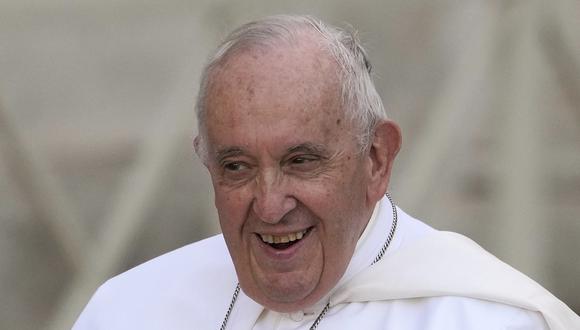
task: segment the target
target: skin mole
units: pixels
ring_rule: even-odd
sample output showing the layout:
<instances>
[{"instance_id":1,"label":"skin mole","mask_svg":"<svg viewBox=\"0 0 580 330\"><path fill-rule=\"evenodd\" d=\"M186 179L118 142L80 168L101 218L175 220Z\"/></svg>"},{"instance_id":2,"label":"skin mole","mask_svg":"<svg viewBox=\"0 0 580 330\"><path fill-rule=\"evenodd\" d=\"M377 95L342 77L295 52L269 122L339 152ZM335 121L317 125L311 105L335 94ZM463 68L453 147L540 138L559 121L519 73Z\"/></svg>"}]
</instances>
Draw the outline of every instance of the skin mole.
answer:
<instances>
[{"instance_id":1,"label":"skin mole","mask_svg":"<svg viewBox=\"0 0 580 330\"><path fill-rule=\"evenodd\" d=\"M253 97L255 94L254 87L253 89L252 85L248 85L246 89L248 97L247 96L248 101L250 101L254 98Z\"/></svg>"}]
</instances>

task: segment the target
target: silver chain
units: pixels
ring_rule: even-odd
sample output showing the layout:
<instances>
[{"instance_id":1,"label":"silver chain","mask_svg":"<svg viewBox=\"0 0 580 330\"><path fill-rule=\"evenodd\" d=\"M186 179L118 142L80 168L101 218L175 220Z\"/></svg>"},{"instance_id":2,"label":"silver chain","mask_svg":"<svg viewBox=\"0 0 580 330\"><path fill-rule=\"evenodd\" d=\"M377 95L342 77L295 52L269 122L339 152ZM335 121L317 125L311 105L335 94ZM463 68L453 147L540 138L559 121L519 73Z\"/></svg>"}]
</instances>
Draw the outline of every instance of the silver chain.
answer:
<instances>
[{"instance_id":1,"label":"silver chain","mask_svg":"<svg viewBox=\"0 0 580 330\"><path fill-rule=\"evenodd\" d=\"M392 224L388 235L386 240L378 254L371 264L373 265L382 259L394 236L396 229L398 220L398 216L397 212L396 207L389 193L387 191L386 196L391 204L393 219ZM219 330L225 330L231 313L238 297L240 291L240 287L239 282L236 287L226 314L221 326ZM310 329L311 330L316 330L318 326L328 311L330 307L330 300L325 306L314 322Z\"/></svg>"},{"instance_id":2,"label":"silver chain","mask_svg":"<svg viewBox=\"0 0 580 330\"><path fill-rule=\"evenodd\" d=\"M382 259L394 236L397 225L398 220L398 216L397 212L396 207L389 193L387 191L386 195L391 205L392 211L392 215L393 219L391 227L388 235L386 240L378 254L374 260L371 264L372 265L373 265Z\"/></svg>"},{"instance_id":3,"label":"silver chain","mask_svg":"<svg viewBox=\"0 0 580 330\"><path fill-rule=\"evenodd\" d=\"M226 328L227 322L232 311L235 303L238 297L240 290L240 288L239 283L238 283L235 289L234 293L223 322L220 328L220 330L225 330Z\"/></svg>"},{"instance_id":4,"label":"silver chain","mask_svg":"<svg viewBox=\"0 0 580 330\"><path fill-rule=\"evenodd\" d=\"M328 302L323 309L316 319L312 326L311 325L310 330L315 330L326 314L330 307L330 302Z\"/></svg>"}]
</instances>

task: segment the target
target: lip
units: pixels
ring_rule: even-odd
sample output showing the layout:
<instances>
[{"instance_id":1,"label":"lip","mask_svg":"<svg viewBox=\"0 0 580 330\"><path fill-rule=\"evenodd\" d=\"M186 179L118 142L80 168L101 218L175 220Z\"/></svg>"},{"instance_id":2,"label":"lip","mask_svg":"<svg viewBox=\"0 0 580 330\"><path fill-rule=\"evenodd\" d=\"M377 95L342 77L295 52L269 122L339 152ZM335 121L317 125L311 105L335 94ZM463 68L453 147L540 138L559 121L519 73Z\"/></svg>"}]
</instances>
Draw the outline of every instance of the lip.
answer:
<instances>
[{"instance_id":1,"label":"lip","mask_svg":"<svg viewBox=\"0 0 580 330\"><path fill-rule=\"evenodd\" d=\"M267 243L263 242L259 234L255 234L255 238L258 242L259 250L263 252L265 256L271 259L278 261L290 260L300 252L299 250L311 239L311 234L315 227L309 227L303 237L295 243L287 248L282 250L275 249ZM281 235L279 234L271 234L274 235Z\"/></svg>"}]
</instances>

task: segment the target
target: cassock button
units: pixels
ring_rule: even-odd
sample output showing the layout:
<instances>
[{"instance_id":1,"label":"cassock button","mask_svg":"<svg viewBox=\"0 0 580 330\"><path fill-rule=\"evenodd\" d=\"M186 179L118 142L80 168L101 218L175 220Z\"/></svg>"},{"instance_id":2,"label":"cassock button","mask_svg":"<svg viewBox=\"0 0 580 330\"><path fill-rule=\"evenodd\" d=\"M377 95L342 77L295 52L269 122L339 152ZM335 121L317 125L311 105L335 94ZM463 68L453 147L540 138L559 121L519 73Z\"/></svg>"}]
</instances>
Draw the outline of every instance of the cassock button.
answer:
<instances>
[{"instance_id":1,"label":"cassock button","mask_svg":"<svg viewBox=\"0 0 580 330\"><path fill-rule=\"evenodd\" d=\"M298 322L302 321L304 319L304 315L303 311L298 311L296 312L290 313L290 317L293 321Z\"/></svg>"}]
</instances>

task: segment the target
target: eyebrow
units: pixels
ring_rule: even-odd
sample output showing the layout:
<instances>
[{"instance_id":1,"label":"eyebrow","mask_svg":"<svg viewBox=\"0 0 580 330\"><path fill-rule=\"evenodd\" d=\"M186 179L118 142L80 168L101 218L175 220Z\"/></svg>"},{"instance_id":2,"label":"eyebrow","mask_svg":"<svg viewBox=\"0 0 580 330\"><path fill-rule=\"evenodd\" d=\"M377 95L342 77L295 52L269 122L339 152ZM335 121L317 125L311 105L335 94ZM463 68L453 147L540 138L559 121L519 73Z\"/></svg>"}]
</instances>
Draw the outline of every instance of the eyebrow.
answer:
<instances>
[{"instance_id":1,"label":"eyebrow","mask_svg":"<svg viewBox=\"0 0 580 330\"><path fill-rule=\"evenodd\" d=\"M286 150L289 155L290 153L303 152L322 155L325 155L327 152L326 148L320 144L308 143L302 143L291 147ZM240 147L236 146L228 147L219 150L215 153L216 159L219 162L226 158L231 157L242 155L246 153L244 149Z\"/></svg>"},{"instance_id":2,"label":"eyebrow","mask_svg":"<svg viewBox=\"0 0 580 330\"><path fill-rule=\"evenodd\" d=\"M303 143L289 148L287 150L288 153L303 152L304 152L323 155L326 154L327 150L326 149L323 145L319 144L309 143Z\"/></svg>"},{"instance_id":3,"label":"eyebrow","mask_svg":"<svg viewBox=\"0 0 580 330\"><path fill-rule=\"evenodd\" d=\"M228 147L217 151L216 154L216 158L219 162L220 161L228 157L231 157L238 156L245 153L245 152L242 148L234 146L235 147Z\"/></svg>"}]
</instances>

